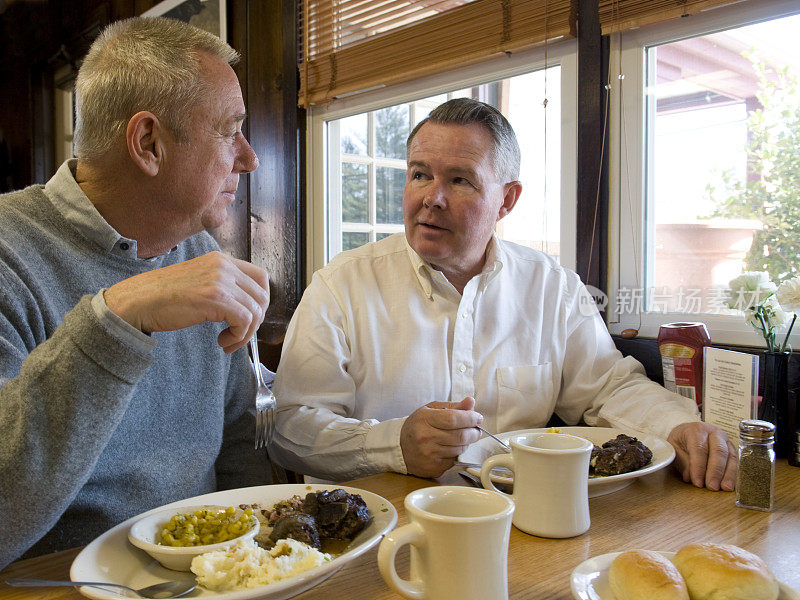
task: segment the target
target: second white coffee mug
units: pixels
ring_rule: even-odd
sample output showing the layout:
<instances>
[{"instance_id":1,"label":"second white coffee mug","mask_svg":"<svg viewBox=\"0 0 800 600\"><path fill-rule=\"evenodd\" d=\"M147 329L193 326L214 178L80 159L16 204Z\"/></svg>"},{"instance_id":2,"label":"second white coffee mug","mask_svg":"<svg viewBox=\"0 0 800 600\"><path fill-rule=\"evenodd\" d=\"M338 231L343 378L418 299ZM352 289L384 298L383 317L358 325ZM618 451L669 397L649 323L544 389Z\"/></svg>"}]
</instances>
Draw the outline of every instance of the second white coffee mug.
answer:
<instances>
[{"instance_id":1,"label":"second white coffee mug","mask_svg":"<svg viewBox=\"0 0 800 600\"><path fill-rule=\"evenodd\" d=\"M510 438L511 454L496 455L489 458L482 464L481 480L485 488L501 493L494 485L490 476L492 468L502 466L514 471L513 497L516 507L512 523L520 530L540 537L555 538L575 537L589 530L590 522L588 499L588 481L589 463L593 444L584 438L558 433L525 433Z\"/></svg>"},{"instance_id":2,"label":"second white coffee mug","mask_svg":"<svg viewBox=\"0 0 800 600\"><path fill-rule=\"evenodd\" d=\"M440 486L418 490L407 495L404 504L409 523L390 532L380 543L378 555L379 569L386 583L397 593L407 598L430 600L508 600L507 558L512 515L514 511L514 504L508 497L485 490L454 486ZM409 580L399 578L395 566L396 553L405 545L411 545L411 567Z\"/></svg>"}]
</instances>

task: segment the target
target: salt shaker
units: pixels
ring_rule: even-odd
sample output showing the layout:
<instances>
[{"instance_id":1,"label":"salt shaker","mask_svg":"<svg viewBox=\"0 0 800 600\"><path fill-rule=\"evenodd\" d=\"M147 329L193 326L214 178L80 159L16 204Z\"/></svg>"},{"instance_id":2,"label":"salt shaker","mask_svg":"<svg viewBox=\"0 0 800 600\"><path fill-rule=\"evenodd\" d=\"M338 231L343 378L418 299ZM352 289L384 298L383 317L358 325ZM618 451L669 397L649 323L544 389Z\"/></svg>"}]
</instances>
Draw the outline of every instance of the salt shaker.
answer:
<instances>
[{"instance_id":1,"label":"salt shaker","mask_svg":"<svg viewBox=\"0 0 800 600\"><path fill-rule=\"evenodd\" d=\"M742 420L739 425L739 471L738 475L736 504L740 507L765 511L773 510L775 469L775 454L774 450L775 432L775 426L768 421L754 420Z\"/></svg>"}]
</instances>

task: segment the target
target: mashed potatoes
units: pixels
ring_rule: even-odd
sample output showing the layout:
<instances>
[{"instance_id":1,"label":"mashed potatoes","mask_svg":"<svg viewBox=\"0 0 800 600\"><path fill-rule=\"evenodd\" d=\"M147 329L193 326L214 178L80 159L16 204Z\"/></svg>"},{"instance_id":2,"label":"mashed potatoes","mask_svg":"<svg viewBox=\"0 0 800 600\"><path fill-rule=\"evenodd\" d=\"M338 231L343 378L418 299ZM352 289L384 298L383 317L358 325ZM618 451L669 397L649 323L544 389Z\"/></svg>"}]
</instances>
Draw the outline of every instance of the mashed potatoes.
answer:
<instances>
[{"instance_id":1,"label":"mashed potatoes","mask_svg":"<svg viewBox=\"0 0 800 600\"><path fill-rule=\"evenodd\" d=\"M198 584L210 590L219 592L247 589L275 582L309 570L331 560L331 556L293 539L280 539L270 551L259 547L253 540L242 540L225 550L202 554L194 558L191 565L191 570L197 577Z\"/></svg>"}]
</instances>

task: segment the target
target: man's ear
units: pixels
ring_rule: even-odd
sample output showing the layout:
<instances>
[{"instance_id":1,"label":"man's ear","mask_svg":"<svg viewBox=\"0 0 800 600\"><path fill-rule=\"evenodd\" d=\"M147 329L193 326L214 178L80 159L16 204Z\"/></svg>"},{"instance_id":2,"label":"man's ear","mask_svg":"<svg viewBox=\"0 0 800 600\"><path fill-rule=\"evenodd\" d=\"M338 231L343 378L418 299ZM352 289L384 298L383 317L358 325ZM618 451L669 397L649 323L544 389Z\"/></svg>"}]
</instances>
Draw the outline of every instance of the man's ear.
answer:
<instances>
[{"instance_id":1,"label":"man's ear","mask_svg":"<svg viewBox=\"0 0 800 600\"><path fill-rule=\"evenodd\" d=\"M511 181L513 182L506 183L504 187L504 195L503 202L498 213L497 220L498 221L505 217L514 207L522 191L522 185L520 181Z\"/></svg>"},{"instance_id":2,"label":"man's ear","mask_svg":"<svg viewBox=\"0 0 800 600\"><path fill-rule=\"evenodd\" d=\"M129 119L126 130L126 141L129 154L135 165L148 175L153 176L157 175L163 159L163 137L164 131L158 119L154 114L147 111L140 111Z\"/></svg>"}]
</instances>

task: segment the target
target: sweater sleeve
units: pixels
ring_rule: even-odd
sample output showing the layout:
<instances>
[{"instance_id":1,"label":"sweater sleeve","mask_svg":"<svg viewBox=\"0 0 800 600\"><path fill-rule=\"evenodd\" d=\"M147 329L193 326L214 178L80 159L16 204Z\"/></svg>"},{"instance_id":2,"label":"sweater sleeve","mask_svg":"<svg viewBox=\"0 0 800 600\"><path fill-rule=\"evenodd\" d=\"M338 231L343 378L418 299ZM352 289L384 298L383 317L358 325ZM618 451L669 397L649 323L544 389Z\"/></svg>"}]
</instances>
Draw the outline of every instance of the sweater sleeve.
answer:
<instances>
[{"instance_id":1,"label":"sweater sleeve","mask_svg":"<svg viewBox=\"0 0 800 600\"><path fill-rule=\"evenodd\" d=\"M104 321L93 308L91 296L84 296L49 337L45 338L33 301L20 300L25 294L12 294L9 288L13 282L0 276L3 290L0 294L0 428L3 432L0 444L0 510L5 524L0 530L0 568L17 558L51 528L70 504L86 481L126 410L135 386L152 361L150 352L142 352L142 339L133 340L121 330Z\"/></svg>"}]
</instances>

